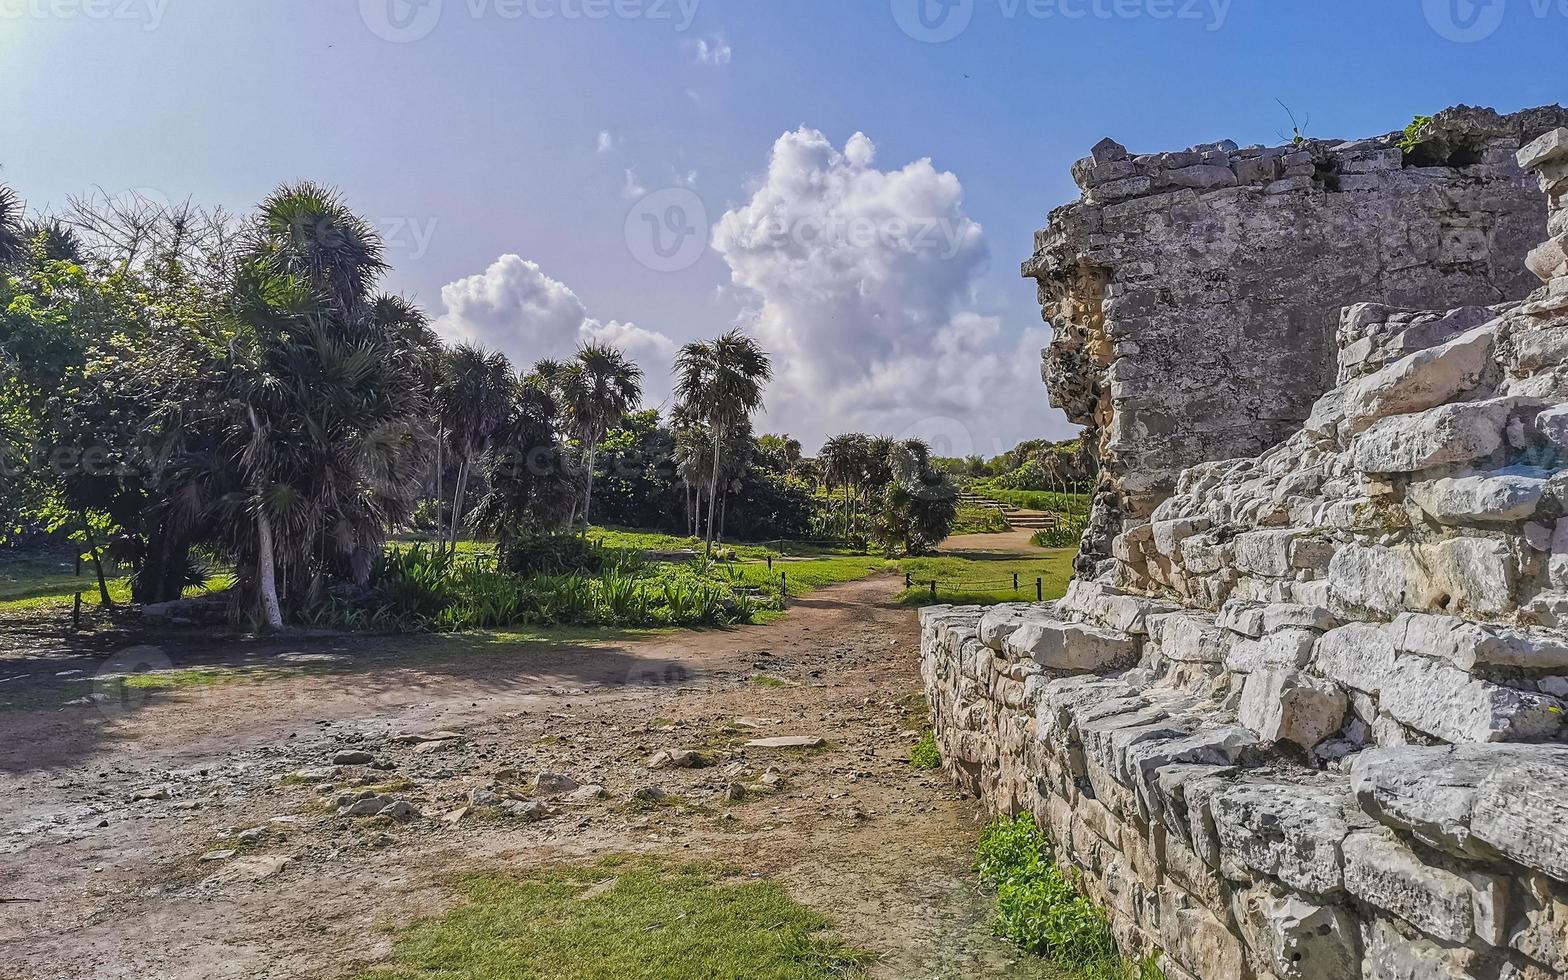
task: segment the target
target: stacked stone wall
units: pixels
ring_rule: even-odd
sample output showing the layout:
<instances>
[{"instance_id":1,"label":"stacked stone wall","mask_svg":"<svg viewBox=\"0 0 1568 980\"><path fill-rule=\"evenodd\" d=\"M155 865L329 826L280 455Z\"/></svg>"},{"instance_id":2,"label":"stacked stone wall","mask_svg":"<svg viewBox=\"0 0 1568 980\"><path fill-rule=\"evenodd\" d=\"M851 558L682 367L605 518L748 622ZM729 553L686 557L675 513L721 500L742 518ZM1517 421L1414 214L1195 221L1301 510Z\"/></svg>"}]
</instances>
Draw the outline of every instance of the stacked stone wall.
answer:
<instances>
[{"instance_id":1,"label":"stacked stone wall","mask_svg":"<svg viewBox=\"0 0 1568 980\"><path fill-rule=\"evenodd\" d=\"M939 744L953 778L999 813L1031 812L1107 913L1126 953L1161 949L1167 977L1260 980L1541 980L1568 975L1568 317L1568 127L1546 133L1517 151L1516 165L1547 193L1549 239L1524 262L1538 288L1522 301L1430 311L1361 303L1336 316L1333 386L1315 402L1298 432L1253 456L1188 467L1149 515L1125 519L1104 560L1055 603L931 608L922 613L922 670Z\"/></svg>"},{"instance_id":2,"label":"stacked stone wall","mask_svg":"<svg viewBox=\"0 0 1568 980\"><path fill-rule=\"evenodd\" d=\"M1145 517L1172 491L1177 472L1198 462L1256 454L1299 428L1317 398L1336 383L1338 309L1358 300L1394 306L1492 305L1521 295L1530 287L1523 256L1546 232L1534 184L1514 160L1517 149L1547 131L1568 124L1568 112L1556 106L1508 115L1461 107L1438 114L1407 153L1400 133L1358 141L1314 140L1278 147L1210 143L1179 152L1135 156L1108 139L1073 169L1084 197L1053 212L1022 272L1038 281L1041 302L1054 335L1042 368L1055 405L1089 430L1103 468L1082 565L1104 559L1124 516Z\"/></svg>"}]
</instances>

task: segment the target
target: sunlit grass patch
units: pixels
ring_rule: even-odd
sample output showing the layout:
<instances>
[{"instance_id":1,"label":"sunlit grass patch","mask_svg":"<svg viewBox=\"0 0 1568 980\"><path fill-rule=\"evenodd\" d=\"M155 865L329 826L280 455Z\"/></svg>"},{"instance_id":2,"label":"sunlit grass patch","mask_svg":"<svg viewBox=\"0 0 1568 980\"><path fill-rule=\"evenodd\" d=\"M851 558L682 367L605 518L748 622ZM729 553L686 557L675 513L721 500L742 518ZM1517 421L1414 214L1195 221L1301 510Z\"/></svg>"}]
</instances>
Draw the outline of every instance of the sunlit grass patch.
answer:
<instances>
[{"instance_id":1,"label":"sunlit grass patch","mask_svg":"<svg viewBox=\"0 0 1568 980\"><path fill-rule=\"evenodd\" d=\"M707 980L712 977L745 977L760 980L813 980L856 975L866 956L831 937L829 919L791 900L777 883L739 877L717 868L646 860L609 860L591 866L545 870L520 877L491 874L467 876L456 883L469 903L445 916L416 925L397 936L389 965L360 973L355 980L488 980L644 978Z\"/></svg>"},{"instance_id":2,"label":"sunlit grass patch","mask_svg":"<svg viewBox=\"0 0 1568 980\"><path fill-rule=\"evenodd\" d=\"M907 605L922 605L934 603L963 604L988 604L1017 601L1036 601L1036 579L1040 580L1040 596L1047 601L1064 595L1072 576L1072 563L1076 549L1063 548L1029 559L974 559L952 556L904 559L898 566L913 578L914 584L900 595L899 601ZM934 579L937 584L935 598L931 592L930 582ZM1012 582L1016 573L1018 586L1015 591Z\"/></svg>"}]
</instances>

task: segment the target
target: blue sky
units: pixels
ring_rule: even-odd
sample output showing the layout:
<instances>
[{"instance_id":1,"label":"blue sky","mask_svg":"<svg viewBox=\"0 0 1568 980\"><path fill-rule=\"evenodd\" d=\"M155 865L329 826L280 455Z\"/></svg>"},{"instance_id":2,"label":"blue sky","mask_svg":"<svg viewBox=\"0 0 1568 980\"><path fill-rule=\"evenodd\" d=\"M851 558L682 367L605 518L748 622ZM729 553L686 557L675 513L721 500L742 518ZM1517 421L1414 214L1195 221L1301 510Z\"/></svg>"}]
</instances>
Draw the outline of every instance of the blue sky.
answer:
<instances>
[{"instance_id":1,"label":"blue sky","mask_svg":"<svg viewBox=\"0 0 1568 980\"><path fill-rule=\"evenodd\" d=\"M764 424L815 442L844 427L928 434L953 451L996 452L1022 437L1070 435L1071 427L1047 404L1033 353L1045 339L1032 284L1016 275L1048 210L1077 196L1067 170L1102 135L1141 152L1219 139L1274 143L1289 124L1276 98L1310 119L1308 135L1352 138L1401 128L1412 116L1462 102L1510 110L1562 100L1568 0L978 0L957 0L943 22L931 0L512 0L295 0L0 0L0 177L41 210L99 186L246 209L280 181L308 178L335 185L390 238L391 287L424 305L450 336L484 340L525 362L592 336L611 336L646 358L657 399L672 345L743 323L779 349L782 369ZM863 218L883 232L901 209L939 229L938 246L911 257L905 243L758 241L771 218L805 224ZM633 238L692 195L717 232L675 272L651 268ZM914 3L926 1L934 36L965 28L940 44L923 42Z\"/></svg>"}]
</instances>

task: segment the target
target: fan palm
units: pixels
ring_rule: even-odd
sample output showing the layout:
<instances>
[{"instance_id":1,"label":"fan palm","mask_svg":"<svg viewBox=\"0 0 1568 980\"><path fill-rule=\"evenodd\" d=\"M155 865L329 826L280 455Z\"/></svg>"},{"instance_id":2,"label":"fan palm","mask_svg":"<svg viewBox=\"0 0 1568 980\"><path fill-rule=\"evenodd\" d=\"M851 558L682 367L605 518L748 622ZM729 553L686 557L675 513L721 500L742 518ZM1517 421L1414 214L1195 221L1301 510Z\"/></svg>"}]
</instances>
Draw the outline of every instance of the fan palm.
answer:
<instances>
[{"instance_id":1,"label":"fan palm","mask_svg":"<svg viewBox=\"0 0 1568 980\"><path fill-rule=\"evenodd\" d=\"M449 529L449 544L454 553L462 520L464 500L474 460L492 446L513 413L518 383L507 358L499 352L489 352L471 345L460 345L449 354L446 381L436 392L437 415L452 444L459 466Z\"/></svg>"},{"instance_id":2,"label":"fan palm","mask_svg":"<svg viewBox=\"0 0 1568 980\"><path fill-rule=\"evenodd\" d=\"M756 341L737 330L733 330L710 342L691 342L682 348L675 362L676 396L697 417L710 427L714 450L709 490L706 553L711 556L713 540L715 507L724 441L740 422L762 405L763 388L772 375L771 359Z\"/></svg>"},{"instance_id":3,"label":"fan palm","mask_svg":"<svg viewBox=\"0 0 1568 980\"><path fill-rule=\"evenodd\" d=\"M25 229L23 202L11 188L0 185L0 268L13 266L23 261L28 255L28 245Z\"/></svg>"},{"instance_id":4,"label":"fan palm","mask_svg":"<svg viewBox=\"0 0 1568 980\"><path fill-rule=\"evenodd\" d=\"M571 364L556 372L556 379L572 430L583 446L586 479L583 501L583 533L589 526L597 451L599 444L611 427L621 420L641 400L643 371L619 350L607 345L589 343L580 348Z\"/></svg>"}]
</instances>

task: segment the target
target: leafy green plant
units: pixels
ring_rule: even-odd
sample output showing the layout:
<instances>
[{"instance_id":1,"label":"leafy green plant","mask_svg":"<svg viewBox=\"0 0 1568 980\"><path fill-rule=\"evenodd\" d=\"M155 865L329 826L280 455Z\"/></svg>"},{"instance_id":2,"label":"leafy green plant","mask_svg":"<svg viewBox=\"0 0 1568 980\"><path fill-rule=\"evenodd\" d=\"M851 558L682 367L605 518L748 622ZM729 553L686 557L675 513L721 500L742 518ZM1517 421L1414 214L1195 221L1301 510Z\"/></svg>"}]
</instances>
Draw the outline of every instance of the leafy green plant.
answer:
<instances>
[{"instance_id":1,"label":"leafy green plant","mask_svg":"<svg viewBox=\"0 0 1568 980\"><path fill-rule=\"evenodd\" d=\"M1423 130L1433 122L1432 117L1419 115L1405 128L1402 139L1397 144L1406 154L1411 153L1426 142L1422 137Z\"/></svg>"},{"instance_id":2,"label":"leafy green plant","mask_svg":"<svg viewBox=\"0 0 1568 980\"><path fill-rule=\"evenodd\" d=\"M915 769L928 771L939 769L941 765L941 758L939 749L933 731L927 730L919 741L911 748L909 756L910 763Z\"/></svg>"},{"instance_id":3,"label":"leafy green plant","mask_svg":"<svg viewBox=\"0 0 1568 980\"><path fill-rule=\"evenodd\" d=\"M1031 536L1031 543L1039 547L1052 548L1076 547L1081 539L1088 524L1088 516L1078 515L1062 515L1055 526L1041 529Z\"/></svg>"},{"instance_id":4,"label":"leafy green plant","mask_svg":"<svg viewBox=\"0 0 1568 980\"><path fill-rule=\"evenodd\" d=\"M1046 956L1085 980L1152 980L1161 976L1155 955L1131 964L1118 955L1105 912L1081 894L1071 879L1055 864L1052 843L1037 827L1028 813L991 824L981 834L977 855L977 868L982 882L996 891L996 933L1034 953Z\"/></svg>"}]
</instances>

